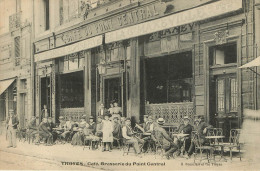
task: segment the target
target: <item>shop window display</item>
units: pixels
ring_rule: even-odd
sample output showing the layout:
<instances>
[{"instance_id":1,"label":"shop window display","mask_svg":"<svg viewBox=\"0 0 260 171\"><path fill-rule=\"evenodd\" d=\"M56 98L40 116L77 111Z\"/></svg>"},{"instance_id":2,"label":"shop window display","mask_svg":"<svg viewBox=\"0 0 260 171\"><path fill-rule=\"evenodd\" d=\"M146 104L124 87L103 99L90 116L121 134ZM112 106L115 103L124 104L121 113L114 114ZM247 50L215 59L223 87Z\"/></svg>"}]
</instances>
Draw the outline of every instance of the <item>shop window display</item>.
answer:
<instances>
[{"instance_id":1,"label":"shop window display","mask_svg":"<svg viewBox=\"0 0 260 171\"><path fill-rule=\"evenodd\" d=\"M149 103L170 103L187 102L191 102L193 94L192 87L193 83L192 74L192 56L191 52L178 53L180 54L169 55L164 57L147 59L146 62L146 67L147 93L147 97L146 101Z\"/></svg>"}]
</instances>

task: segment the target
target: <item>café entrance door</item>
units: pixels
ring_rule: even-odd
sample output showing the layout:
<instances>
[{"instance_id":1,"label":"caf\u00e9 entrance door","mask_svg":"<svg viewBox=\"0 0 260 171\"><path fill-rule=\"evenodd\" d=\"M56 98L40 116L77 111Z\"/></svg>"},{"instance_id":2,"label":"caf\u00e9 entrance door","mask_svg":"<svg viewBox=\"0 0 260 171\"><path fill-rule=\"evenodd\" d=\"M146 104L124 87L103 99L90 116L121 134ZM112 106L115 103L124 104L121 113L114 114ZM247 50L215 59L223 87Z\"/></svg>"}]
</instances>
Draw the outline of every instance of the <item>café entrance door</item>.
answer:
<instances>
[{"instance_id":1,"label":"caf\u00e9 entrance door","mask_svg":"<svg viewBox=\"0 0 260 171\"><path fill-rule=\"evenodd\" d=\"M113 100L114 101L118 102L119 106L122 107L121 88L121 77L116 77L112 78L109 78L105 79L104 85L105 85L104 89L105 97L104 95L105 108L110 108L110 104Z\"/></svg>"}]
</instances>

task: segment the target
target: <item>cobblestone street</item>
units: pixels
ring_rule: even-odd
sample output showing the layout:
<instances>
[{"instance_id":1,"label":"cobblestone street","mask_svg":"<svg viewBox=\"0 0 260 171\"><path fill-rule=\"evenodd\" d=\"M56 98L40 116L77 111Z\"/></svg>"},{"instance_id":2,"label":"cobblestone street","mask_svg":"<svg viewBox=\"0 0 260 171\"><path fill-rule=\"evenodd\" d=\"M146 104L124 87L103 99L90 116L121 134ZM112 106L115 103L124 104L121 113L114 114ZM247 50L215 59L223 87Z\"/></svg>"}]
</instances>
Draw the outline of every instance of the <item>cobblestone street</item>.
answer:
<instances>
[{"instance_id":1,"label":"cobblestone street","mask_svg":"<svg viewBox=\"0 0 260 171\"><path fill-rule=\"evenodd\" d=\"M69 144L49 146L29 144L26 142L18 142L17 148L6 148L7 144L5 137L1 136L0 155L0 169L56 169L76 169L89 170L93 169L110 170L126 170L147 169L151 170L178 169L194 169L207 170L218 169L229 170L230 168L240 170L254 170L257 168L256 164L251 163L247 160L243 159L240 163L239 158L234 158L232 162L229 160L225 162L207 163L207 161L198 162L194 163L193 156L191 159L187 159L179 157L169 160L162 158L159 155L155 158L154 154L146 154L141 157L136 157L133 153L129 153L127 157L122 155L123 151L116 149L111 152L102 152L98 150L93 151L88 149L83 150L83 148L79 146L73 146ZM220 158L216 158L217 161Z\"/></svg>"}]
</instances>

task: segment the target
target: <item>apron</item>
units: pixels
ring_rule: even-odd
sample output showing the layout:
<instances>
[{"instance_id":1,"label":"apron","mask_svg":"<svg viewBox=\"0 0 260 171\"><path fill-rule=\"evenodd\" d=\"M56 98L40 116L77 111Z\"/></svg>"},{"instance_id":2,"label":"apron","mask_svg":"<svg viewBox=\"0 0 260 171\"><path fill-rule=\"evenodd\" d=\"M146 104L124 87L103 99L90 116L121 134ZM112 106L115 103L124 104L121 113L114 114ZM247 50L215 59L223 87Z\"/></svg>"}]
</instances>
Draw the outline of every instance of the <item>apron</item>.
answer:
<instances>
[{"instance_id":1,"label":"apron","mask_svg":"<svg viewBox=\"0 0 260 171\"><path fill-rule=\"evenodd\" d=\"M103 126L102 130L103 134L103 138L102 141L105 142L113 142L113 133L112 135L113 129L113 125L111 121L103 120L102 123L103 121Z\"/></svg>"}]
</instances>

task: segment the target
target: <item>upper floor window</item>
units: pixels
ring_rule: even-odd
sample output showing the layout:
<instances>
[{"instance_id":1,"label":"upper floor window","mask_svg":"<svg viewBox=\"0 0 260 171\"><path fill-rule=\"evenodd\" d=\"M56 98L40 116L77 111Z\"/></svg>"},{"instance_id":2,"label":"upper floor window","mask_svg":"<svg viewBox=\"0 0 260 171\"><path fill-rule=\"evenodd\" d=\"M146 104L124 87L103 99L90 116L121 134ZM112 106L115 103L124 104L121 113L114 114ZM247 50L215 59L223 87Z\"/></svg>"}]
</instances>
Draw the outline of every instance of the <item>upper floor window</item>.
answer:
<instances>
[{"instance_id":1,"label":"upper floor window","mask_svg":"<svg viewBox=\"0 0 260 171\"><path fill-rule=\"evenodd\" d=\"M221 65L233 63L237 63L237 44L235 43L228 43L230 44L219 45L211 47L210 46L209 53L210 53L209 56L210 65L212 66L217 65Z\"/></svg>"},{"instance_id":2,"label":"upper floor window","mask_svg":"<svg viewBox=\"0 0 260 171\"><path fill-rule=\"evenodd\" d=\"M50 26L50 17L49 4L49 0L44 0L44 6L45 20L45 30L49 30Z\"/></svg>"}]
</instances>

